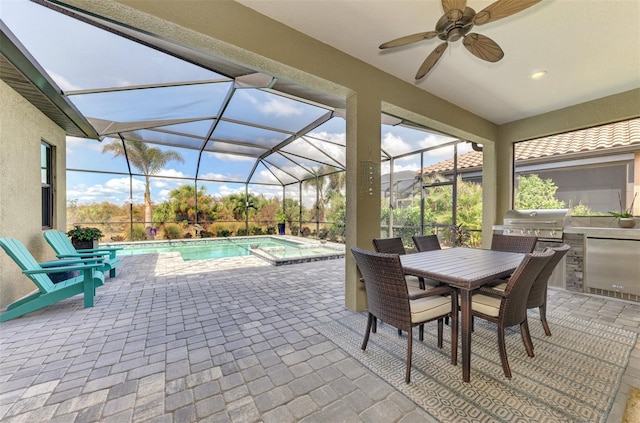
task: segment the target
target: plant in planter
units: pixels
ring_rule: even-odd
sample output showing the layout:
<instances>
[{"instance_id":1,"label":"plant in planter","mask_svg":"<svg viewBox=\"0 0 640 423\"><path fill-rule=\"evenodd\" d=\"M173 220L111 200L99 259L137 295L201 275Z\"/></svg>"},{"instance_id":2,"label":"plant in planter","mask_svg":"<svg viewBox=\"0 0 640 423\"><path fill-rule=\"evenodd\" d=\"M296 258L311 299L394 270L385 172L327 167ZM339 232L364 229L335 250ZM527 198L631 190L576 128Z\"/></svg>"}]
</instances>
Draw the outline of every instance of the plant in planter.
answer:
<instances>
[{"instance_id":1,"label":"plant in planter","mask_svg":"<svg viewBox=\"0 0 640 423\"><path fill-rule=\"evenodd\" d=\"M66 234L70 237L72 243L76 249L88 249L97 248L97 244L99 239L103 237L103 235L100 229L92 227L84 227L76 226Z\"/></svg>"},{"instance_id":2,"label":"plant in planter","mask_svg":"<svg viewBox=\"0 0 640 423\"><path fill-rule=\"evenodd\" d=\"M618 226L625 228L633 228L635 225L635 221L633 217L633 206L638 193L635 194L631 203L629 207L625 209L622 204L622 199L619 192L618 194L619 198L620 210L618 211L609 211L608 213L612 216L618 219Z\"/></svg>"}]
</instances>

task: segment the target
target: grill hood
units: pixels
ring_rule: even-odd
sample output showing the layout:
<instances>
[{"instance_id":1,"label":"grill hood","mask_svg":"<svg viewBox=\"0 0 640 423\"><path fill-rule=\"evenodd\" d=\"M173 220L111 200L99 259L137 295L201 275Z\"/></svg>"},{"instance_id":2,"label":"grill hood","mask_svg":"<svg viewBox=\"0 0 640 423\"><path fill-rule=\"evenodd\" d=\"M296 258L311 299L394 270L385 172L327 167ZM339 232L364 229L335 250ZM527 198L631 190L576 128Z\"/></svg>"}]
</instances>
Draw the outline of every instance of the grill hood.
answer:
<instances>
[{"instance_id":1,"label":"grill hood","mask_svg":"<svg viewBox=\"0 0 640 423\"><path fill-rule=\"evenodd\" d=\"M506 212L503 221L503 233L511 235L523 235L536 236L542 239L562 239L564 228L568 222L569 217L568 213L568 209L545 209L543 210L510 210Z\"/></svg>"}]
</instances>

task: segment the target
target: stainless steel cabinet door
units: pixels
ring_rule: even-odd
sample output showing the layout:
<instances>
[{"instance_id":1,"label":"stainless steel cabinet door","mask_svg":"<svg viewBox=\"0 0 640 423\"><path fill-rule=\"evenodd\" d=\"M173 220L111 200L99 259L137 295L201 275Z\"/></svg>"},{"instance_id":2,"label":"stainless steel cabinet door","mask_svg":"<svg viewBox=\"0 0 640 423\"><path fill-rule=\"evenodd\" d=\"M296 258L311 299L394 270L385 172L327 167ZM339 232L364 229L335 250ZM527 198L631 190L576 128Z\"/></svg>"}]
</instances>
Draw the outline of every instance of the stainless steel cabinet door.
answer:
<instances>
[{"instance_id":1,"label":"stainless steel cabinet door","mask_svg":"<svg viewBox=\"0 0 640 423\"><path fill-rule=\"evenodd\" d=\"M640 296L640 240L607 239L586 237L585 282L587 287L623 292Z\"/></svg>"}]
</instances>

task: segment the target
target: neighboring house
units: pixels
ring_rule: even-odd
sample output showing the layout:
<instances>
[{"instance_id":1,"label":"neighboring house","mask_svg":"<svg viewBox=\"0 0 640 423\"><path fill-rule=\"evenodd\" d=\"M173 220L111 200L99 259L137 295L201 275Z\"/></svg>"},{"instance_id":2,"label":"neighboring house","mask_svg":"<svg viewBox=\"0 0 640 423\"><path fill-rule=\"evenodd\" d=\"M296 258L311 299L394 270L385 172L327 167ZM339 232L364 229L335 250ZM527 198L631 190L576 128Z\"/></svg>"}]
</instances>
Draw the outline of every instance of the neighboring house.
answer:
<instances>
[{"instance_id":1,"label":"neighboring house","mask_svg":"<svg viewBox=\"0 0 640 423\"><path fill-rule=\"evenodd\" d=\"M390 175L388 174L381 175L381 187L382 197L388 200L392 193L395 201L394 207L402 207L411 204L414 193L419 192L419 179L416 179L416 175L415 171L407 170L408 171L395 172L393 175L393 187L390 187Z\"/></svg>"},{"instance_id":2,"label":"neighboring house","mask_svg":"<svg viewBox=\"0 0 640 423\"><path fill-rule=\"evenodd\" d=\"M617 209L619 192L627 193L625 204L630 204L634 192L640 192L640 119L634 119L537 139L515 144L516 175L525 175L536 174L543 179L552 179L558 189L555 196L567 205L575 206L581 202L595 212L605 212L612 209ZM482 183L482 151L472 151L458 157L458 173L463 180ZM449 175L453 174L453 158L423 168L425 176L437 174ZM640 205L636 205L636 214L640 214ZM416 177L419 181L419 172Z\"/></svg>"}]
</instances>

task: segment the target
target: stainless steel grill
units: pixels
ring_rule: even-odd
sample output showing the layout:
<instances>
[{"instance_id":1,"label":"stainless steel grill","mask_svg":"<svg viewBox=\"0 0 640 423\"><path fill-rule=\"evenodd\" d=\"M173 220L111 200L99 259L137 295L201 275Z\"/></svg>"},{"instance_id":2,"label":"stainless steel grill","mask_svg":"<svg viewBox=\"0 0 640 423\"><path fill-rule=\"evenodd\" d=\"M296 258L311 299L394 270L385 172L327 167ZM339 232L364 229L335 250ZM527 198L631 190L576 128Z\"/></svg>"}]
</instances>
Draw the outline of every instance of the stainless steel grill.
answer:
<instances>
[{"instance_id":1,"label":"stainless steel grill","mask_svg":"<svg viewBox=\"0 0 640 423\"><path fill-rule=\"evenodd\" d=\"M568 213L568 209L547 209L545 210L510 210L506 212L503 222L503 234L519 236L534 236L538 237L538 241L536 245L536 251L541 251L548 247L560 247L563 243L564 231L564 227L569 224L570 217ZM566 257L563 257L561 261L554 270L548 282L549 286L560 287L564 288L566 279Z\"/></svg>"},{"instance_id":2,"label":"stainless steel grill","mask_svg":"<svg viewBox=\"0 0 640 423\"><path fill-rule=\"evenodd\" d=\"M552 209L548 210L510 210L506 212L503 221L503 234L525 236L536 236L541 241L553 241L562 242L564 232L564 228L568 221L568 209Z\"/></svg>"}]
</instances>

